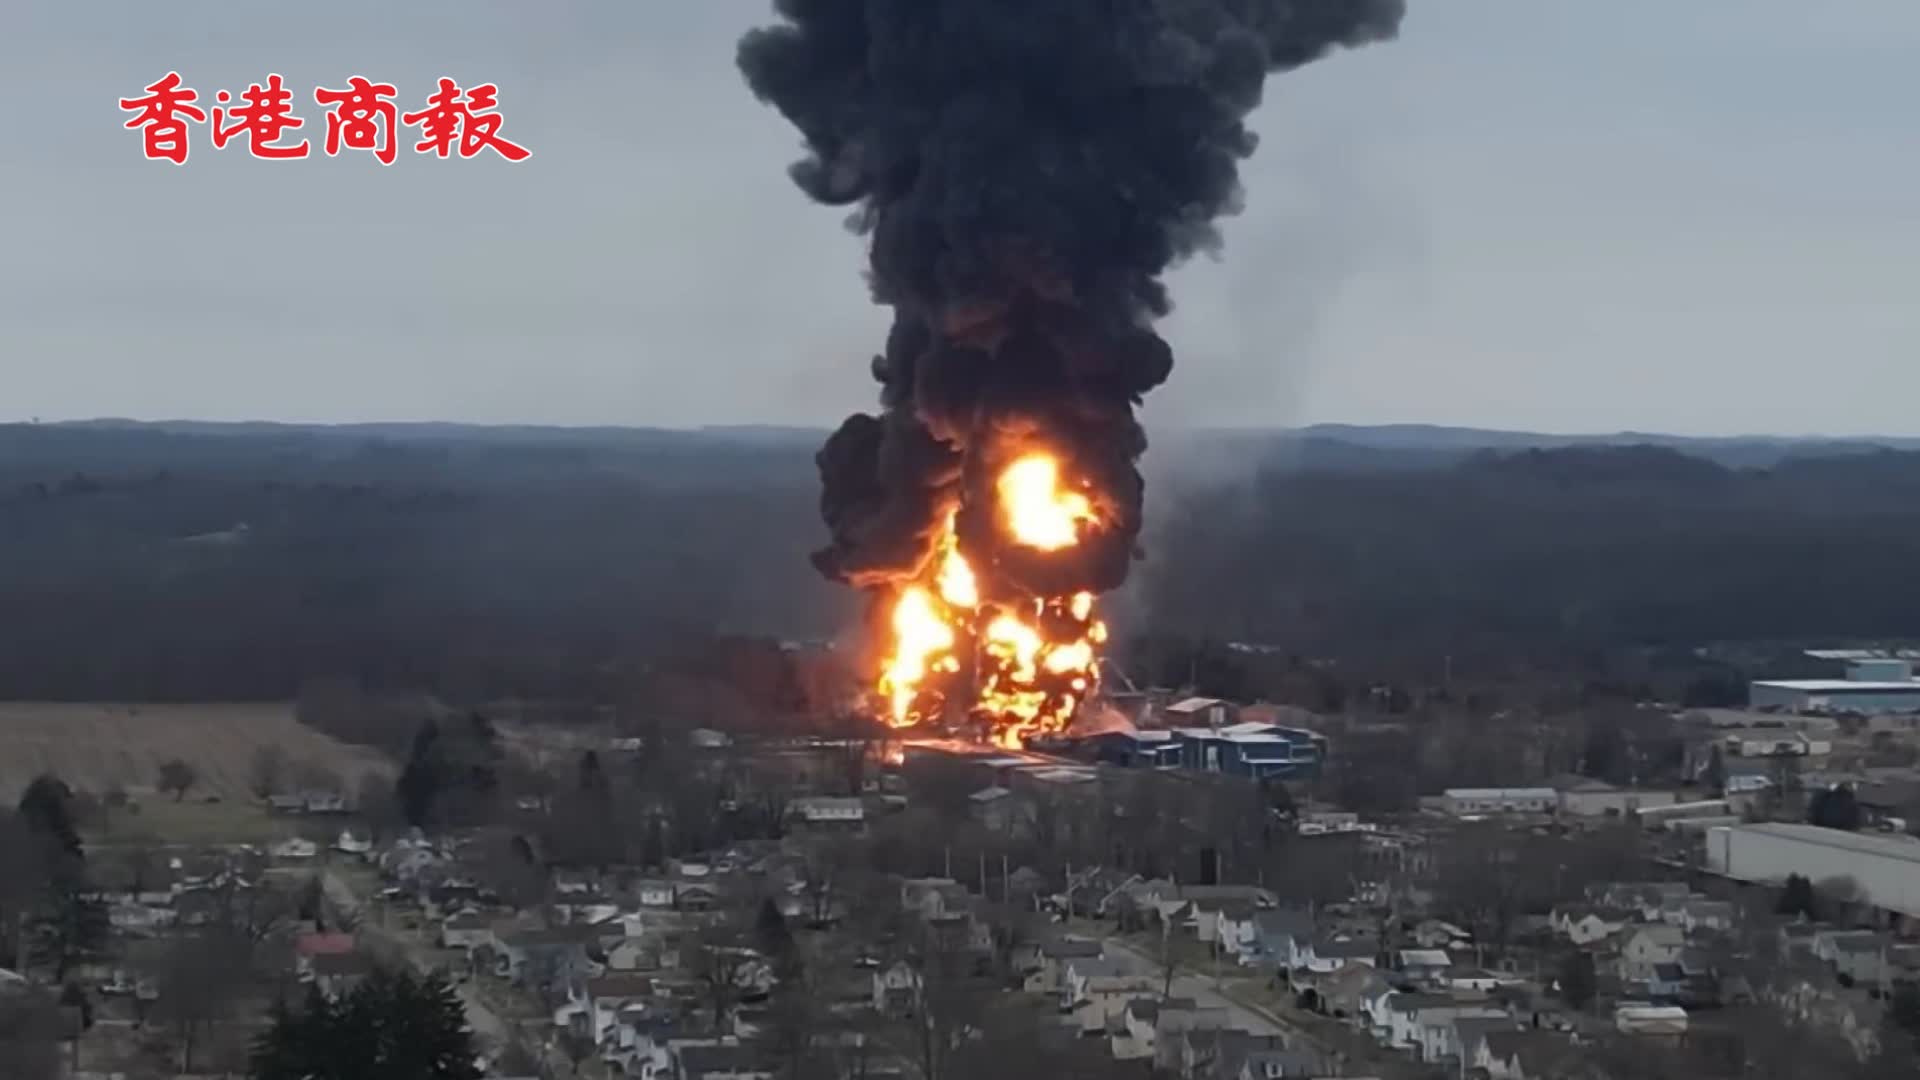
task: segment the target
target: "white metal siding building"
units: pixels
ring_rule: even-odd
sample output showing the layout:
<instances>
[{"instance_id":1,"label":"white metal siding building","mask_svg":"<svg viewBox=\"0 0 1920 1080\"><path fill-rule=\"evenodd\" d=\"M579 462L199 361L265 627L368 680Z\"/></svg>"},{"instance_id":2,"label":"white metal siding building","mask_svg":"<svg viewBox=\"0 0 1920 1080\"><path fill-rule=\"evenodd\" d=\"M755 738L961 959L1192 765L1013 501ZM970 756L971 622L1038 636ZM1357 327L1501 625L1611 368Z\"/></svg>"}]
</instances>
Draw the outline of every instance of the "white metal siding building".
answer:
<instances>
[{"instance_id":1,"label":"white metal siding building","mask_svg":"<svg viewBox=\"0 0 1920 1080\"><path fill-rule=\"evenodd\" d=\"M1512 813L1542 814L1551 812L1557 808L1560 793L1551 788L1454 788L1445 790L1443 797L1445 811L1456 816Z\"/></svg>"},{"instance_id":2,"label":"white metal siding building","mask_svg":"<svg viewBox=\"0 0 1920 1080\"><path fill-rule=\"evenodd\" d=\"M1707 834L1706 858L1708 870L1739 881L1777 883L1796 873L1816 883L1838 877L1853 878L1865 900L1873 906L1911 917L1920 917L1920 842L1894 835L1853 833L1798 824L1769 823L1713 828Z\"/></svg>"}]
</instances>

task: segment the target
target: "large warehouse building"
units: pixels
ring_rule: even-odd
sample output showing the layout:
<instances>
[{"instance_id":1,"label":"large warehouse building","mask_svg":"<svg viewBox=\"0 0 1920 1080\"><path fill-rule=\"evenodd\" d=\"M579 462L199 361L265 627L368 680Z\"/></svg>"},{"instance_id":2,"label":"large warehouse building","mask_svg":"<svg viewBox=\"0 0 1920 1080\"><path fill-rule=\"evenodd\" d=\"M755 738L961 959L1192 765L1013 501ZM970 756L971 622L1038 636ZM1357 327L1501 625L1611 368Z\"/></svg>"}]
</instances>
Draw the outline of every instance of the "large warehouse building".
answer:
<instances>
[{"instance_id":1,"label":"large warehouse building","mask_svg":"<svg viewBox=\"0 0 1920 1080\"><path fill-rule=\"evenodd\" d=\"M1713 828L1706 835L1706 862L1708 870L1739 881L1777 883L1796 873L1816 883L1835 878L1850 878L1860 887L1862 899L1876 907L1912 918L1920 918L1920 841L1898 835L1854 833L1799 824L1767 823Z\"/></svg>"},{"instance_id":2,"label":"large warehouse building","mask_svg":"<svg viewBox=\"0 0 1920 1080\"><path fill-rule=\"evenodd\" d=\"M1757 680L1750 684L1750 704L1757 709L1778 709L1794 712L1842 712L1879 713L1920 711L1920 681L1915 680L1911 662L1897 658L1848 659L1845 679Z\"/></svg>"}]
</instances>

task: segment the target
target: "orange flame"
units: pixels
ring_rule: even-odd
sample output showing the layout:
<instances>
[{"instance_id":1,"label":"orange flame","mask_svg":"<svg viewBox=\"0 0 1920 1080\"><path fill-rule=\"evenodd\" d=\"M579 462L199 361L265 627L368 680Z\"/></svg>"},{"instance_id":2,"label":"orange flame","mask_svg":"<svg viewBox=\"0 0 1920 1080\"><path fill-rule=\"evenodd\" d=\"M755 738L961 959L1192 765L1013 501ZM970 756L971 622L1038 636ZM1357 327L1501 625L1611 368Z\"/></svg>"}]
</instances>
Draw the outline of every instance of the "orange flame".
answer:
<instances>
[{"instance_id":1,"label":"orange flame","mask_svg":"<svg viewBox=\"0 0 1920 1080\"><path fill-rule=\"evenodd\" d=\"M1078 544L1081 524L1097 521L1091 500L1081 493L1060 491L1059 463L1053 456L1043 453L1031 453L1019 459L1001 474L997 486L1010 533L1017 542L1042 551L1055 551Z\"/></svg>"},{"instance_id":2,"label":"orange flame","mask_svg":"<svg viewBox=\"0 0 1920 1080\"><path fill-rule=\"evenodd\" d=\"M892 725L902 728L938 718L945 705L949 684L964 670L962 656L971 652L974 678L973 714L985 722L996 745L1016 749L1033 735L1063 731L1098 682L1097 648L1107 640L1106 626L1094 617L1096 599L1090 591L1013 603L983 602L975 571L962 552L950 517L929 582L903 588L891 610L892 649L883 662L878 682ZM1044 452L1018 458L999 478L996 487L1007 532L1014 541L1046 552L1077 545L1082 525L1098 521L1089 497L1061 489L1059 461Z\"/></svg>"}]
</instances>

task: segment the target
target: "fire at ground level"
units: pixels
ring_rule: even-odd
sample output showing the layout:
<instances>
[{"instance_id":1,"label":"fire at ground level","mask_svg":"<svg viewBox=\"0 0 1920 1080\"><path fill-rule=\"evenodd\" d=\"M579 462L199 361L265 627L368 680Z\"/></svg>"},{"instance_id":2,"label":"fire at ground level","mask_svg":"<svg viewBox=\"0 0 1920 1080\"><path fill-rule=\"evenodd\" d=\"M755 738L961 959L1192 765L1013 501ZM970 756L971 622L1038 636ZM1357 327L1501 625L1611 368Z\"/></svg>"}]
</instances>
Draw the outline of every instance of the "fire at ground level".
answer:
<instances>
[{"instance_id":1,"label":"fire at ground level","mask_svg":"<svg viewBox=\"0 0 1920 1080\"><path fill-rule=\"evenodd\" d=\"M1098 650L1107 640L1107 627L1096 616L1096 596L1084 589L1057 596L1031 595L1010 586L997 570L992 547L969 554L950 514L928 568L885 600L882 632L887 642L876 681L883 719L893 728L967 734L1004 748L1017 748L1033 737L1064 731L1098 686ZM1001 473L995 488L999 541L1044 554L1065 551L1079 545L1084 529L1098 529L1101 521L1094 498L1062 478L1060 460L1042 450L1020 456Z\"/></svg>"}]
</instances>

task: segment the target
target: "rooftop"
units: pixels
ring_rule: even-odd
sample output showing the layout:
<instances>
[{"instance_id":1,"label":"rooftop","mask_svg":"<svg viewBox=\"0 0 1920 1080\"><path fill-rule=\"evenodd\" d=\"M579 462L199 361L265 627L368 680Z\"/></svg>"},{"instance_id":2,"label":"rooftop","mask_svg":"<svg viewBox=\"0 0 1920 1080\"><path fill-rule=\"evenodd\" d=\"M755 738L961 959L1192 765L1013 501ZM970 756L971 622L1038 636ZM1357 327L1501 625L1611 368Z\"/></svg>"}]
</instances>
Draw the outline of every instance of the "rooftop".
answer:
<instances>
[{"instance_id":1,"label":"rooftop","mask_svg":"<svg viewBox=\"0 0 1920 1080\"><path fill-rule=\"evenodd\" d=\"M1817 693L1854 692L1906 692L1920 694L1920 680L1894 681L1859 681L1840 679L1810 679L1806 680L1756 680L1752 686Z\"/></svg>"},{"instance_id":2,"label":"rooftop","mask_svg":"<svg viewBox=\"0 0 1920 1080\"><path fill-rule=\"evenodd\" d=\"M1179 714L1190 714L1202 712L1212 707L1226 705L1223 700L1204 697L1190 697L1166 706L1164 711Z\"/></svg>"},{"instance_id":3,"label":"rooftop","mask_svg":"<svg viewBox=\"0 0 1920 1080\"><path fill-rule=\"evenodd\" d=\"M1920 841L1889 835L1870 835L1823 828L1811 825L1787 823L1763 823L1728 827L1734 830L1786 840L1844 850L1856 853L1920 863Z\"/></svg>"}]
</instances>

